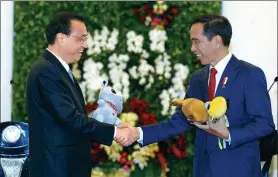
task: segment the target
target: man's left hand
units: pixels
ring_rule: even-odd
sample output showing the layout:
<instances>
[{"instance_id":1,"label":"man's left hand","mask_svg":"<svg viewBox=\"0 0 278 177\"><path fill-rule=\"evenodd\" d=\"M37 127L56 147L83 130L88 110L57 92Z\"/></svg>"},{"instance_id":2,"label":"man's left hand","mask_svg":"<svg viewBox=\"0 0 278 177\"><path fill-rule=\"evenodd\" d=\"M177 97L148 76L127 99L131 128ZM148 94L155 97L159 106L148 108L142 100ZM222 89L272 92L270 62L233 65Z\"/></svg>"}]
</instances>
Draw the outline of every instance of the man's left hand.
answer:
<instances>
[{"instance_id":1,"label":"man's left hand","mask_svg":"<svg viewBox=\"0 0 278 177\"><path fill-rule=\"evenodd\" d=\"M87 116L91 118L92 118L94 111L93 111Z\"/></svg>"},{"instance_id":2,"label":"man's left hand","mask_svg":"<svg viewBox=\"0 0 278 177\"><path fill-rule=\"evenodd\" d=\"M223 139L229 139L229 131L225 124L225 118L223 117L216 121L216 123L212 123L212 120L209 116L208 122L207 120L206 124L202 124L197 122L194 122L194 125L199 128L204 130L210 134L214 135Z\"/></svg>"}]
</instances>

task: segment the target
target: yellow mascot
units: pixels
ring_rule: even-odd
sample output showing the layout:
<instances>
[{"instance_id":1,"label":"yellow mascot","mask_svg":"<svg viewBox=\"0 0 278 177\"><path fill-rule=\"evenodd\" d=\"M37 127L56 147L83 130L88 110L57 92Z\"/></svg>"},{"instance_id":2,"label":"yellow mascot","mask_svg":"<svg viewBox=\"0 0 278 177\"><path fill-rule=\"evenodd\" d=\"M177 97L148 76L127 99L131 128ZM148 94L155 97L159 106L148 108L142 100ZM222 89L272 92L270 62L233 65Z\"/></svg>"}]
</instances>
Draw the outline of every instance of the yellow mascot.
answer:
<instances>
[{"instance_id":1,"label":"yellow mascot","mask_svg":"<svg viewBox=\"0 0 278 177\"><path fill-rule=\"evenodd\" d=\"M204 102L200 100L195 98L181 99L175 99L172 101L172 105L176 106L181 107L183 114L193 122L198 122L203 124L207 122L209 117L212 119L212 123L216 123L218 119L223 118L225 119L226 126L229 127L229 124L226 115L225 116L227 109L227 103L225 98L221 96L219 96L214 98L211 102L204 103ZM220 138L218 138L218 144L220 149L222 149L226 147L226 145L224 141Z\"/></svg>"}]
</instances>

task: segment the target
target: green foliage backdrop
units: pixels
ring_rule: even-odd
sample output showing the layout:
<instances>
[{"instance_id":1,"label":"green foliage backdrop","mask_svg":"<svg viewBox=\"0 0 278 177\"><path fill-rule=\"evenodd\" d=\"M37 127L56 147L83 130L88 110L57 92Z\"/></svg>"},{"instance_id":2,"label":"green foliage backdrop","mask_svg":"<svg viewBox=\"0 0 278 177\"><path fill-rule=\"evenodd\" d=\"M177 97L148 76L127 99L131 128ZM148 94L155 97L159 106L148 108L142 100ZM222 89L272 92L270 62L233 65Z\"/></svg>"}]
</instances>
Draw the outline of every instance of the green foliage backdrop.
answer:
<instances>
[{"instance_id":1,"label":"green foliage backdrop","mask_svg":"<svg viewBox=\"0 0 278 177\"><path fill-rule=\"evenodd\" d=\"M140 8L146 4L152 4L155 2L142 2L136 1L126 2L122 1L116 2L91 2L37 2L33 1L29 2L16 2L15 4L14 32L15 30L14 45L14 64L13 79L15 83L13 89L14 94L13 103L13 120L22 121L26 122L28 120L27 116L26 99L26 81L29 70L32 64L47 46L45 36L45 28L53 14L63 11L68 11L80 14L85 17L88 32L92 33L96 29L101 29L104 25L111 29L115 28L119 30L119 41L117 45L117 53L126 53L126 35L128 31L133 30L147 38L150 28L140 21L137 15L133 13L133 8ZM167 52L171 57L172 64L181 63L188 66L190 71L188 79L193 71L200 68L200 64L196 61L195 57L190 51L191 44L189 36L190 22L199 15L211 13L216 14L220 14L220 2L206 1L179 1L175 2L167 2L168 7L169 6L178 8L179 12L171 23L169 27L165 29L168 39L165 47ZM192 152L188 152L188 157L179 161L173 156L168 156L167 159L170 170L167 174L169 176L192 176L192 166L184 164L192 164ZM155 162L149 165L143 172L138 169L134 171L133 176L150 176L156 174L149 169L155 169ZM151 93L148 93L141 97L146 100L151 100ZM187 136L188 145L193 143L193 136ZM155 98L151 104L158 104L159 100ZM82 67L83 61L79 61L79 67ZM88 58L85 53L82 59ZM103 64L108 63L108 60L103 61ZM161 82L155 85L166 84ZM188 80L183 84L187 86ZM160 121L165 118L157 119ZM107 56L103 56L99 58L104 58Z\"/></svg>"},{"instance_id":2,"label":"green foliage backdrop","mask_svg":"<svg viewBox=\"0 0 278 177\"><path fill-rule=\"evenodd\" d=\"M29 70L32 64L46 47L45 30L46 25L53 14L63 11L71 11L82 15L86 18L88 31L91 31L104 25L111 28L115 27L124 34L131 29L147 33L149 29L144 26L133 13L132 10L135 7L141 7L145 2L59 2L17 2L15 4L14 30L16 34L14 38L14 63L13 78L15 83L16 83L13 89L14 93L13 111L14 115L13 120L27 121L26 97L25 93L26 89L26 81ZM177 16L171 28L167 29L169 38L168 45L168 51L172 54L172 59L178 62L183 62L189 65L191 72L201 66L193 62L196 60L190 52L190 42L189 37L190 21L198 15L209 13L220 14L220 2L169 2L168 4L179 8L181 14Z\"/></svg>"}]
</instances>

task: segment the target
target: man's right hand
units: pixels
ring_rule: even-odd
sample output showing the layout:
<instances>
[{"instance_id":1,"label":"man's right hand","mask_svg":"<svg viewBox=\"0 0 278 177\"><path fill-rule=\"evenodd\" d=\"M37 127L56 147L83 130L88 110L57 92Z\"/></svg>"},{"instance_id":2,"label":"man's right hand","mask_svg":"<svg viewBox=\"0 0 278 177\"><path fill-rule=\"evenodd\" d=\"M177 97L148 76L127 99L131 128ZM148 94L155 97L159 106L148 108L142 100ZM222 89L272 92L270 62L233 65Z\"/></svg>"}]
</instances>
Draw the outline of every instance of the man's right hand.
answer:
<instances>
[{"instance_id":1,"label":"man's right hand","mask_svg":"<svg viewBox=\"0 0 278 177\"><path fill-rule=\"evenodd\" d=\"M139 133L140 135L138 128L130 126L130 125L123 123L121 125L116 127L117 129L117 133L115 138L114 139L115 141L123 146L128 146L132 144L134 142L139 139Z\"/></svg>"}]
</instances>

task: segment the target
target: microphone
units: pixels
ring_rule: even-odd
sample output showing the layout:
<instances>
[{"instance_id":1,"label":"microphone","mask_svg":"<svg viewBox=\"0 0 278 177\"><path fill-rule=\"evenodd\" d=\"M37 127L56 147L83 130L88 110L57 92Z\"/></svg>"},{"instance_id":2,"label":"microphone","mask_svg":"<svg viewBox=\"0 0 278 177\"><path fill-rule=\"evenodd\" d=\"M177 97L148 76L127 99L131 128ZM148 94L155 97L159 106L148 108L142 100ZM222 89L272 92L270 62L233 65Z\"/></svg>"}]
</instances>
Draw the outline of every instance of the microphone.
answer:
<instances>
[{"instance_id":1,"label":"microphone","mask_svg":"<svg viewBox=\"0 0 278 177\"><path fill-rule=\"evenodd\" d=\"M276 77L275 78L272 84L268 90L268 92L269 92L274 84L274 83L278 81L278 76Z\"/></svg>"},{"instance_id":2,"label":"microphone","mask_svg":"<svg viewBox=\"0 0 278 177\"><path fill-rule=\"evenodd\" d=\"M13 110L13 97L14 99L13 89L12 90L12 110L11 115L11 119L12 121L14 117ZM13 80L10 80L10 83L12 87L15 85L13 84L15 84Z\"/></svg>"},{"instance_id":3,"label":"microphone","mask_svg":"<svg viewBox=\"0 0 278 177\"><path fill-rule=\"evenodd\" d=\"M276 129L275 131L271 133L271 134L267 136L262 138L259 144L260 153L260 157L261 161L265 161L265 164L263 165L262 172L264 177L268 177L269 175L269 170L271 165L272 157L273 156L278 154L277 149L278 136L278 132ZM268 92L269 92L274 84L274 83L278 81L278 77L275 77L275 78L272 84L268 90Z\"/></svg>"}]
</instances>

